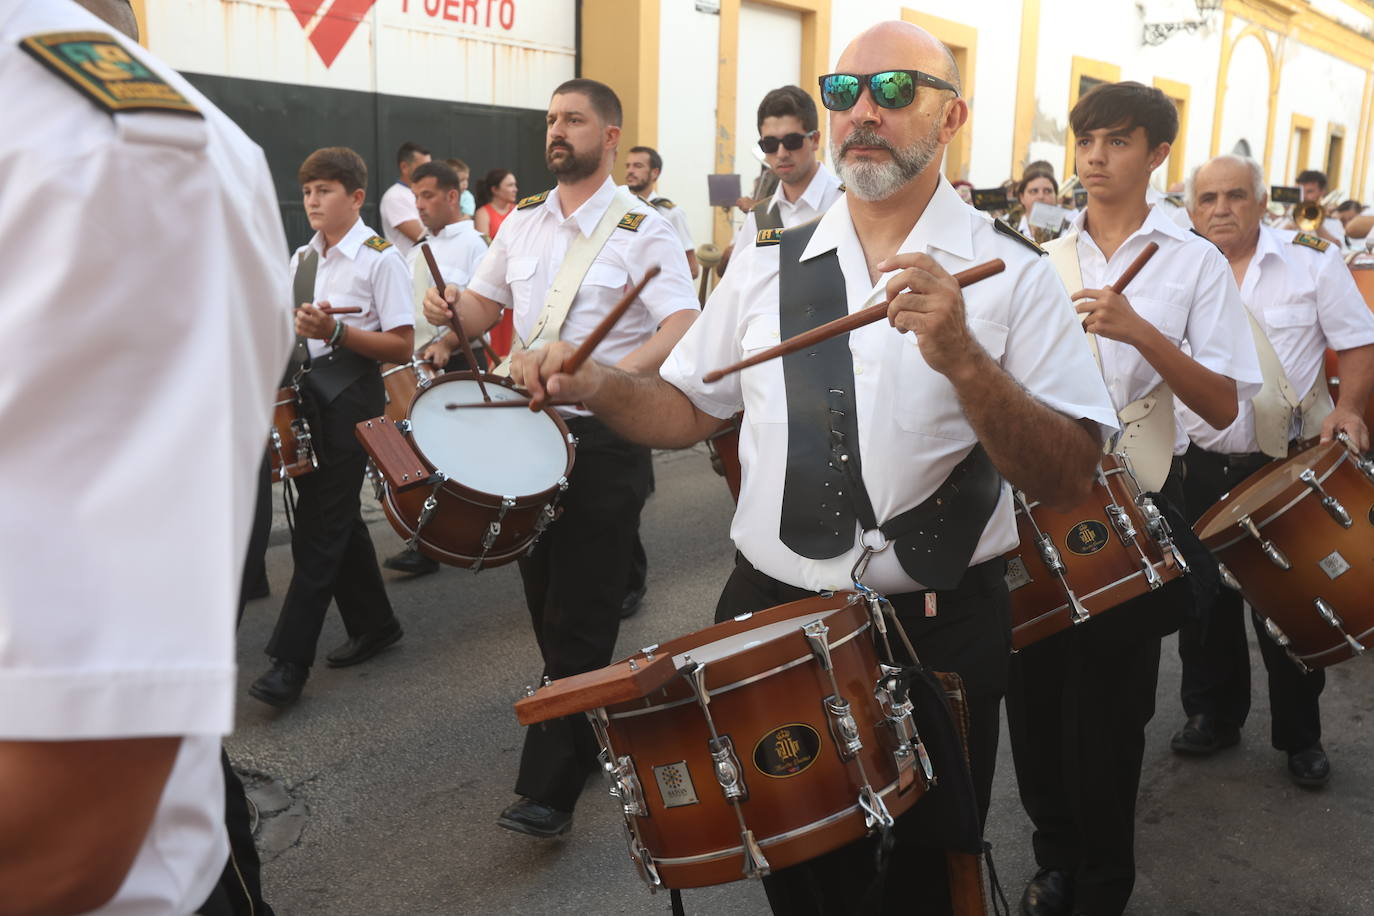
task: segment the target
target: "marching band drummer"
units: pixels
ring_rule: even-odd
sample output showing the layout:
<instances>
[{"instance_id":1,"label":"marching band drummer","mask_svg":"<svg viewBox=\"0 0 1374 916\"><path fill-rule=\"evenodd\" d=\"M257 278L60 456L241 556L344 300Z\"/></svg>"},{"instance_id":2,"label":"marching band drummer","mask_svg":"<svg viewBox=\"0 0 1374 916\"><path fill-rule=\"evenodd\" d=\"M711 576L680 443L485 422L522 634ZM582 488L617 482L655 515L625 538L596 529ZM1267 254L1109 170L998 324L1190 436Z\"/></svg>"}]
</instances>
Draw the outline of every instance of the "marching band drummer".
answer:
<instances>
[{"instance_id":1,"label":"marching band drummer","mask_svg":"<svg viewBox=\"0 0 1374 916\"><path fill-rule=\"evenodd\" d=\"M1173 415L1170 392L1212 426L1223 429L1236 418L1238 405L1259 390L1261 377L1244 310L1224 261L1217 249L1147 202L1148 177L1165 161L1178 129L1177 110L1160 90L1125 81L1096 87L1078 101L1071 113L1077 175L1088 191L1088 204L1064 235L1050 244L1051 257L1093 337L1112 402L1127 425L1122 439L1138 479L1172 523L1175 542L1187 552L1193 572L1077 626L1030 645L1012 657L1007 713L1021 801L1034 825L1033 845L1039 871L1023 893L1022 912L1031 916L1078 913L1106 916L1123 911L1135 883L1134 813L1148 721L1153 716L1161 639L1192 606L1192 582L1215 589L1215 565L1184 525L1180 467L1186 440ZM1152 241L1160 248L1122 295L1108 289Z\"/></svg>"},{"instance_id":2,"label":"marching band drummer","mask_svg":"<svg viewBox=\"0 0 1374 916\"><path fill-rule=\"evenodd\" d=\"M1263 170L1253 159L1223 155L1199 167L1188 181L1187 200L1197 229L1220 248L1230 264L1243 301L1278 357L1265 374L1276 381L1252 401L1241 404L1238 419L1224 430L1215 429L1185 407L1178 412L1192 441L1185 456L1185 490L1191 522L1261 466L1289 454L1291 440L1320 437L1325 442L1343 430L1361 452L1369 448L1369 435L1362 417L1374 382L1374 315L1366 306L1336 245L1312 235L1271 228L1262 223L1268 202ZM1179 633L1179 650L1183 663L1181 698L1188 721L1170 742L1174 752L1201 757L1237 743L1250 707L1250 667L1240 593L1224 587L1204 619L1187 622ZM1331 768L1321 744L1319 700L1326 678L1322 667L1304 675L1252 617L1268 676L1273 747L1287 753L1290 779L1310 788L1326 784ZM1340 402L1332 408L1323 375L1323 353L1328 346L1339 354ZM1287 388L1292 398L1285 400L1279 385Z\"/></svg>"},{"instance_id":3,"label":"marching band drummer","mask_svg":"<svg viewBox=\"0 0 1374 916\"><path fill-rule=\"evenodd\" d=\"M555 189L519 201L465 291L450 284L445 292L469 338L487 330L510 308L523 347L540 347L557 340L578 345L651 266L662 268L593 353L629 373L653 373L699 312L697 299L678 236L652 206L613 184L610 175L621 133L622 111L619 99L606 84L575 78L554 89L546 119L546 163L559 180ZM557 679L603 667L610 662L616 640L640 512L647 495L651 469L649 449L628 442L585 411L561 409L579 444L559 518L519 562L526 600L547 677ZM573 809L589 773L595 769L599 747L586 717L577 714L527 729L515 791L521 797L499 815L499 826L536 837L555 837L570 830ZM425 316L436 325L449 321L450 311L437 289L431 288L425 302ZM455 335L447 335L434 343L436 363L446 359Z\"/></svg>"},{"instance_id":4,"label":"marching band drummer","mask_svg":"<svg viewBox=\"0 0 1374 916\"><path fill-rule=\"evenodd\" d=\"M518 359L513 376L535 390L580 400L619 433L654 446L681 447L703 439L743 407L743 486L731 533L741 557L719 600L717 620L832 590L852 588L851 574L864 551L858 536L877 544L876 521L897 522L893 543L872 556L862 581L891 598L926 667L960 673L968 696L971 758L978 814L985 818L990 796L1010 642L1009 612L1002 556L1017 540L1009 492L997 474L1060 505L1085 497L1104 434L1115 429L1116 418L1059 282L1032 244L969 208L940 174L941 154L968 118L955 63L945 47L914 24L888 21L863 32L842 54L835 73L822 78L822 96L831 113L829 149L848 190L816 223L762 233L741 250L711 302L653 379L588 361L573 377L559 373L572 348L562 343ZM852 913L862 897L866 912L949 912L943 851L922 844L910 829L920 804L899 819L887 881L875 884L873 843L866 840L762 879L777 914ZM897 330L880 321L816 347L816 357L782 358L707 385L702 375L831 318L885 301ZM1005 272L961 292L949 273L997 258L1006 262ZM938 540L919 533L933 510L947 512Z\"/></svg>"},{"instance_id":5,"label":"marching band drummer","mask_svg":"<svg viewBox=\"0 0 1374 916\"><path fill-rule=\"evenodd\" d=\"M297 171L307 216L316 234L291 257L296 333L309 352L301 389L319 458L319 469L293 479L299 495L292 539L293 575L273 634L265 650L273 666L250 685L249 695L269 705L285 707L298 700L315 658L316 646L331 600L336 603L350 639L325 656L331 668L363 663L400 639L403 633L386 593L371 537L362 519L360 491L368 458L354 434L355 424L383 413L386 401L378 361L409 363L413 347L413 310L406 264L393 246L364 224L360 216L367 179L367 167L356 151L340 146L313 151ZM321 309L359 307L357 314L331 315Z\"/></svg>"}]
</instances>

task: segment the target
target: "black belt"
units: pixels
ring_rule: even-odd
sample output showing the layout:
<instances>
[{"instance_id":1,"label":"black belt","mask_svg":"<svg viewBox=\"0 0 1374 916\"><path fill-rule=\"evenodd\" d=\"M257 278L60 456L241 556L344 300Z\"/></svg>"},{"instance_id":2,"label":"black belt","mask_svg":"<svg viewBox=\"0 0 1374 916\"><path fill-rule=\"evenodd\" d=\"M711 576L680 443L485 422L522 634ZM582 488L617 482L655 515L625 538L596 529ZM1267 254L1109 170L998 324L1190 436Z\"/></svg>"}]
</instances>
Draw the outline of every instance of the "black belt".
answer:
<instances>
[{"instance_id":1,"label":"black belt","mask_svg":"<svg viewBox=\"0 0 1374 916\"><path fill-rule=\"evenodd\" d=\"M983 593L995 588L1005 589L1006 560L999 556L968 567L956 585L946 589L926 589L883 595L898 611L922 606L927 592L950 598L959 597L963 598L975 593ZM770 576L754 567L747 558L737 551L736 555L737 567L746 577L770 589L775 586L812 595L823 593L801 588Z\"/></svg>"}]
</instances>

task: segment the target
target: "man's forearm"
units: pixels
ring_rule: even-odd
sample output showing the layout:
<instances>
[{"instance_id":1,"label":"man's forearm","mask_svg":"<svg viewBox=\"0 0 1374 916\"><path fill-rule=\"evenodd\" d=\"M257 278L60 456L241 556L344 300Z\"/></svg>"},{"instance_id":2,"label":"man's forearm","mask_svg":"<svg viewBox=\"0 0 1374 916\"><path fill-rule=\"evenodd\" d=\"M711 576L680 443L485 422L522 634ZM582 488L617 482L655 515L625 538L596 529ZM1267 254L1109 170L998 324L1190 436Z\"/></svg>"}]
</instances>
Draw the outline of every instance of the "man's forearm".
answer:
<instances>
[{"instance_id":1,"label":"man's forearm","mask_svg":"<svg viewBox=\"0 0 1374 916\"><path fill-rule=\"evenodd\" d=\"M462 329L469 340L475 340L496 324L501 318L502 308L499 303L484 298L464 288L460 295L456 309L460 317Z\"/></svg>"},{"instance_id":2,"label":"man's forearm","mask_svg":"<svg viewBox=\"0 0 1374 916\"><path fill-rule=\"evenodd\" d=\"M1138 350L1168 385L1176 398L1216 429L1224 429L1234 423L1238 414L1237 390L1235 381L1203 366L1186 354L1151 326L1149 336L1137 345Z\"/></svg>"},{"instance_id":3,"label":"man's forearm","mask_svg":"<svg viewBox=\"0 0 1374 916\"><path fill-rule=\"evenodd\" d=\"M586 406L617 434L633 442L656 448L684 448L702 440L723 422L701 411L679 390L655 374L636 374L612 367L602 367L605 376L596 395L586 400Z\"/></svg>"},{"instance_id":4,"label":"man's forearm","mask_svg":"<svg viewBox=\"0 0 1374 916\"><path fill-rule=\"evenodd\" d=\"M696 309L683 309L670 315L659 328L644 344L621 360L618 366L628 372L635 374L655 374L667 356L690 327L700 312Z\"/></svg>"},{"instance_id":5,"label":"man's forearm","mask_svg":"<svg viewBox=\"0 0 1374 916\"><path fill-rule=\"evenodd\" d=\"M1037 401L985 353L953 380L960 405L994 465L1013 486L1052 506L1068 506L1086 494L1101 452L1100 443L1082 424Z\"/></svg>"},{"instance_id":6,"label":"man's forearm","mask_svg":"<svg viewBox=\"0 0 1374 916\"><path fill-rule=\"evenodd\" d=\"M1339 406L1361 415L1365 412L1371 393L1374 388L1374 344L1338 351L1338 370L1340 379L1339 398Z\"/></svg>"}]
</instances>

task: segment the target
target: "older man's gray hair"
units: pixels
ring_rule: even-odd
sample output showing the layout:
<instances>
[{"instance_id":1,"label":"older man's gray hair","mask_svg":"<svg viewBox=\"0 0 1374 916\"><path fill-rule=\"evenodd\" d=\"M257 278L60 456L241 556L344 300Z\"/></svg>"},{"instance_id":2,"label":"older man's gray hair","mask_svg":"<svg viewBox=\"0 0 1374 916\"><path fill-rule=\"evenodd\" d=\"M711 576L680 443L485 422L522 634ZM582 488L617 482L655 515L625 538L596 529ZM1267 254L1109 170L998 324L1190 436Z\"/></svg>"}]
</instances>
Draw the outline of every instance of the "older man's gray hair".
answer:
<instances>
[{"instance_id":1,"label":"older man's gray hair","mask_svg":"<svg viewBox=\"0 0 1374 916\"><path fill-rule=\"evenodd\" d=\"M1264 171L1260 164L1253 158L1237 154L1224 154L1207 161L1191 170L1185 185L1185 206L1190 211L1196 207L1196 179L1202 169L1214 163L1228 162L1245 165L1249 170L1252 181L1252 191L1256 201L1263 199L1267 193Z\"/></svg>"}]
</instances>

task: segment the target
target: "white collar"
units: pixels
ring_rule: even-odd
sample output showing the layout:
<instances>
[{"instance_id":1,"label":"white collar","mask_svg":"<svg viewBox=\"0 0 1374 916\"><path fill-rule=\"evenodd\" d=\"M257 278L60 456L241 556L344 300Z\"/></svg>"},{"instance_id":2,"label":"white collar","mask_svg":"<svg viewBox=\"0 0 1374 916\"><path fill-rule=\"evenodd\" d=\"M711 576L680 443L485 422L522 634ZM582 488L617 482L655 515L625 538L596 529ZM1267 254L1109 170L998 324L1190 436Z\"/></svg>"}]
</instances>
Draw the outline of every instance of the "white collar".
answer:
<instances>
[{"instance_id":1,"label":"white collar","mask_svg":"<svg viewBox=\"0 0 1374 916\"><path fill-rule=\"evenodd\" d=\"M947 180L942 176L926 208L898 249L899 253L925 252L932 248L938 248L956 257L968 260L973 258L973 220L983 218L965 204ZM848 195L838 199L821 218L800 260L807 260L826 252L838 249L844 240L857 238L848 208Z\"/></svg>"},{"instance_id":2,"label":"white collar","mask_svg":"<svg viewBox=\"0 0 1374 916\"><path fill-rule=\"evenodd\" d=\"M1178 241L1188 241L1192 233L1183 229L1161 211L1159 205L1151 205L1142 224L1126 238L1127 242L1139 235L1147 235L1152 232L1157 232ZM1076 214L1071 224L1072 230L1091 239L1091 234L1085 231L1085 225L1089 210L1085 207Z\"/></svg>"},{"instance_id":3,"label":"white collar","mask_svg":"<svg viewBox=\"0 0 1374 916\"><path fill-rule=\"evenodd\" d=\"M354 260L359 249L366 240L371 238L373 234L359 217L348 231L337 244L331 246L331 251L338 251L350 260ZM323 234L317 231L308 244L321 256L325 256Z\"/></svg>"},{"instance_id":4,"label":"white collar","mask_svg":"<svg viewBox=\"0 0 1374 916\"><path fill-rule=\"evenodd\" d=\"M446 239L454 238L467 232L476 232L474 223L471 219L467 219L448 224L442 228L436 237Z\"/></svg>"},{"instance_id":5,"label":"white collar","mask_svg":"<svg viewBox=\"0 0 1374 916\"><path fill-rule=\"evenodd\" d=\"M559 196L560 186L554 186L544 204L544 209L560 225L570 220L574 221L583 236L590 236L609 206L616 192L616 186L608 175L596 192L568 217L563 217Z\"/></svg>"}]
</instances>

